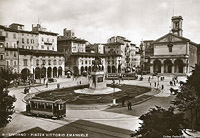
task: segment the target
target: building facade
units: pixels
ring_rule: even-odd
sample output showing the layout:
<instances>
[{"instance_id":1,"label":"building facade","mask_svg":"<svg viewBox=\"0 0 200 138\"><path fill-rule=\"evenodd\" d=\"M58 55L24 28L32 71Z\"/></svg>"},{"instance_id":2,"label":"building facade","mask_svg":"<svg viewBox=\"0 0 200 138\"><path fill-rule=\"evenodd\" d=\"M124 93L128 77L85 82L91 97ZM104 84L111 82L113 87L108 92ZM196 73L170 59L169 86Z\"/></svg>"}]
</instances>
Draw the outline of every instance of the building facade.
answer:
<instances>
[{"instance_id":1,"label":"building facade","mask_svg":"<svg viewBox=\"0 0 200 138\"><path fill-rule=\"evenodd\" d=\"M146 61L145 61L148 65L150 61L150 73L165 73L182 74L186 74L190 72L195 64L197 64L197 49L198 45L190 40L182 36L183 35L182 24L182 20L183 20L181 16L173 16L171 20L172 22L172 27L171 32L161 37L156 40L149 43L149 45L153 47L152 51L150 51L148 62ZM153 50L153 55L150 54ZM145 59L147 59L146 56L145 54Z\"/></svg>"},{"instance_id":2,"label":"building facade","mask_svg":"<svg viewBox=\"0 0 200 138\"><path fill-rule=\"evenodd\" d=\"M57 52L57 35L56 33L48 32L43 30L41 31L37 31L37 30L33 28L34 31L28 31L24 30L24 25L20 24L13 23L9 27L1 26L2 29L0 31L1 37L5 37L4 46L5 44L5 56L6 66L10 68L16 73L21 74L21 78L25 80L29 78L32 79L50 78L55 77L60 77L65 74L64 73L64 54ZM49 40L49 43L47 44L47 40ZM42 37L43 39L45 41L42 41Z\"/></svg>"},{"instance_id":3,"label":"building facade","mask_svg":"<svg viewBox=\"0 0 200 138\"><path fill-rule=\"evenodd\" d=\"M6 64L5 57L5 46L4 48L5 37L4 36L0 36L0 68L4 68Z\"/></svg>"},{"instance_id":4,"label":"building facade","mask_svg":"<svg viewBox=\"0 0 200 138\"><path fill-rule=\"evenodd\" d=\"M63 32L63 36L59 36L58 39L58 50L59 52L63 52L65 55L65 68L67 72L68 70L74 73L75 75L82 74L85 72L91 72L91 68L92 62L95 58L96 57L100 57L104 68L105 66L105 62L104 55L100 53L95 53L95 51L91 53L90 52L86 52L86 40L78 38L73 35L75 35L74 32L65 28ZM100 50L101 53L102 49L102 47Z\"/></svg>"},{"instance_id":5,"label":"building facade","mask_svg":"<svg viewBox=\"0 0 200 138\"><path fill-rule=\"evenodd\" d=\"M137 58L136 53L137 49L135 44L132 44L130 40L128 40L124 37L120 36L114 36L110 38L109 38L106 44L105 45L105 53L107 57L106 60L108 72L106 73L120 73L131 72L135 70L135 66L139 64L140 60L138 60L138 57L140 57L140 54Z\"/></svg>"}]
</instances>

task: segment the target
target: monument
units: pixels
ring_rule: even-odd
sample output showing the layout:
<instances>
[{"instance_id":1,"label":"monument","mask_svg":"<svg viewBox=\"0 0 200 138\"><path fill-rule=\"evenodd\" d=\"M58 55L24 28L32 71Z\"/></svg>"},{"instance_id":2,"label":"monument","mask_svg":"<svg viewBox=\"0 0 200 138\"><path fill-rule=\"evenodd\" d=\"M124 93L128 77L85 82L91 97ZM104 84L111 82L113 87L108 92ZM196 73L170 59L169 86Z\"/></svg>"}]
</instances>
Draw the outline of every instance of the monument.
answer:
<instances>
[{"instance_id":1,"label":"monument","mask_svg":"<svg viewBox=\"0 0 200 138\"><path fill-rule=\"evenodd\" d=\"M94 59L96 60L92 61L92 65L91 70L92 68L89 78L89 88L92 89L102 89L106 88L105 77L104 69L102 63L101 65L101 60L100 58L96 58Z\"/></svg>"},{"instance_id":2,"label":"monument","mask_svg":"<svg viewBox=\"0 0 200 138\"><path fill-rule=\"evenodd\" d=\"M108 87L106 86L105 75L104 68L101 62L101 59L97 57L96 57L94 61L92 61L92 64L91 71L88 77L89 83L89 88L79 89L74 91L75 93L90 94L97 94L95 95L102 94L108 94L120 91L122 90L118 88L114 88Z\"/></svg>"}]
</instances>

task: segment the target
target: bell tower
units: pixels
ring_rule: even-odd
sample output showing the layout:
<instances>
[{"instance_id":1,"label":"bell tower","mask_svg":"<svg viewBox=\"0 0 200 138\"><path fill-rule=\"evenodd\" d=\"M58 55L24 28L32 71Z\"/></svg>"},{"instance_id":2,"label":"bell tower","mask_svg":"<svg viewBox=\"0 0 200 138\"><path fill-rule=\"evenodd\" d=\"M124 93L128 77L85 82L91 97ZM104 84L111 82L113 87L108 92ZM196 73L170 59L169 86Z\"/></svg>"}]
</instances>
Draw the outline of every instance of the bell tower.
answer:
<instances>
[{"instance_id":1,"label":"bell tower","mask_svg":"<svg viewBox=\"0 0 200 138\"><path fill-rule=\"evenodd\" d=\"M182 16L173 16L171 20L172 22L172 27L171 32L176 35L182 37L183 36L182 23L183 21Z\"/></svg>"}]
</instances>

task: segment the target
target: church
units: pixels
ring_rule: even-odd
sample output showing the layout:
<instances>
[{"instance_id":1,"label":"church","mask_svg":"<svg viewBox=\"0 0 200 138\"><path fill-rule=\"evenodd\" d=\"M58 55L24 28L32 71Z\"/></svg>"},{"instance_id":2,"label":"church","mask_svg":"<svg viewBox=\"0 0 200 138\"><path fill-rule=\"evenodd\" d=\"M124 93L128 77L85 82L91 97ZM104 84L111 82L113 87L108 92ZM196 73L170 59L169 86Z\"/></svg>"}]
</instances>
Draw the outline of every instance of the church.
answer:
<instances>
[{"instance_id":1,"label":"church","mask_svg":"<svg viewBox=\"0 0 200 138\"><path fill-rule=\"evenodd\" d=\"M190 39L183 37L183 33L182 26L183 20L182 16L173 16L171 20L172 22L172 27L171 32L161 37L156 40L147 41L143 41L141 44L141 48L144 50L143 54L144 60L143 64L144 68L144 71L148 71L151 73L173 74L178 75L184 75L190 73L190 72L195 64L197 64L197 52L198 44L194 43Z\"/></svg>"}]
</instances>

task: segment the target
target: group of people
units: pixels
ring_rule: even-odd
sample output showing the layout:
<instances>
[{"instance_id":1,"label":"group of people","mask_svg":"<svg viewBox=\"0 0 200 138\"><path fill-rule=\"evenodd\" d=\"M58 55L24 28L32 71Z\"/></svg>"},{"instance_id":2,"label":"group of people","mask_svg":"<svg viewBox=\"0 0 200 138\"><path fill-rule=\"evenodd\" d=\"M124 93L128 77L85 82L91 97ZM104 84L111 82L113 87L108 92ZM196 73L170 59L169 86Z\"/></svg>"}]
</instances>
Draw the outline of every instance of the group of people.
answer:
<instances>
[{"instance_id":1,"label":"group of people","mask_svg":"<svg viewBox=\"0 0 200 138\"><path fill-rule=\"evenodd\" d=\"M169 81L170 85L171 86L176 86L176 84L180 82L178 82L178 77L176 75L175 78L174 76L170 82Z\"/></svg>"},{"instance_id":2,"label":"group of people","mask_svg":"<svg viewBox=\"0 0 200 138\"><path fill-rule=\"evenodd\" d=\"M162 83L161 87L158 80L158 82L154 81L154 87L159 88L162 90L164 89L164 85ZM148 82L150 85L151 88L152 82L151 80L153 80L153 76L152 75L152 79L149 75ZM164 81L165 78L163 77L165 76L161 76L160 79L160 81ZM158 78L159 80L159 77Z\"/></svg>"},{"instance_id":3,"label":"group of people","mask_svg":"<svg viewBox=\"0 0 200 138\"><path fill-rule=\"evenodd\" d=\"M132 110L132 104L129 100L127 103L128 110ZM125 105L125 100L122 100L122 107L126 106Z\"/></svg>"}]
</instances>

